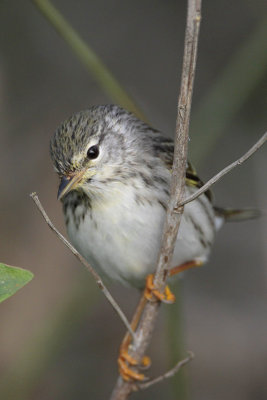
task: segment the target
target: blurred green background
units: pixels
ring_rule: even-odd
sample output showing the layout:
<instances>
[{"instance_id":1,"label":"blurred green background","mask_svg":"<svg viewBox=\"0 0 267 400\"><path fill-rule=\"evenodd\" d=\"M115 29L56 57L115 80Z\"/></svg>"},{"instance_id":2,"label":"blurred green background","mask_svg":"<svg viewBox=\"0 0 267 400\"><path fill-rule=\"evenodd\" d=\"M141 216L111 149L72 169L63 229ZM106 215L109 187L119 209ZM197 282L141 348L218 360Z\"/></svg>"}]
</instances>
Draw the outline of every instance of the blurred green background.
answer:
<instances>
[{"instance_id":1,"label":"blurred green background","mask_svg":"<svg viewBox=\"0 0 267 400\"><path fill-rule=\"evenodd\" d=\"M56 200L58 182L50 161L48 148L50 138L59 123L74 112L96 104L111 102L67 46L30 1L13 2L2 0L0 4L0 69L1 123L0 146L1 188L0 261L29 269L36 275L32 282L0 306L0 398L4 400L87 399L107 399L117 378L116 356L125 330L106 300L98 291L92 279L47 227L28 195L36 190L48 214L60 229L65 232L60 204ZM193 350L197 358L186 368L189 398L195 400L264 400L267 395L266 379L267 355L266 288L267 235L266 216L260 220L228 225L219 233L210 261L205 267L186 273L182 286L183 317L185 349ZM267 23L266 2L262 0L226 2L215 0L204 3L193 105L193 115L190 146L191 159L203 179L207 179L246 151L266 131L267 43L266 29ZM122 0L98 1L55 0L54 4L97 53L141 107L151 124L170 136L174 134L183 47L186 10L185 1L160 1L126 2ZM221 206L238 207L253 206L266 210L266 146L244 165L228 175L214 188L216 203ZM168 306L163 306L150 349L153 365L149 374L155 376L169 368L172 355L168 325ZM111 291L130 317L138 298L136 290L109 284ZM174 399L173 382L176 378L142 393L133 394L134 399Z\"/></svg>"}]
</instances>

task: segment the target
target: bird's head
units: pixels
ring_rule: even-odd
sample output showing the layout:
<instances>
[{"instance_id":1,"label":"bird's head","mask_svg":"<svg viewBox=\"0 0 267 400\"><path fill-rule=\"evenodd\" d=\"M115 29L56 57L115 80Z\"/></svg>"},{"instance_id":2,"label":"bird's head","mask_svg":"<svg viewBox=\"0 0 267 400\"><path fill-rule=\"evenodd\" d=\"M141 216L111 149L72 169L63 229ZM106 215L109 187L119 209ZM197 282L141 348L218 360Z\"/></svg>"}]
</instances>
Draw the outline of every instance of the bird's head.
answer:
<instances>
[{"instance_id":1,"label":"bird's head","mask_svg":"<svg viewBox=\"0 0 267 400\"><path fill-rule=\"evenodd\" d=\"M59 175L61 180L58 192L58 198L61 199L72 190L80 190L87 193L98 189L102 190L104 186L110 182L119 181L134 173L136 165L141 162L140 157L146 150L146 146L143 142L143 136L139 133L148 129L147 125L137 119L132 114L117 106L111 105L95 106L88 110L76 113L60 125L51 140L50 145L50 153L56 171Z\"/></svg>"}]
</instances>

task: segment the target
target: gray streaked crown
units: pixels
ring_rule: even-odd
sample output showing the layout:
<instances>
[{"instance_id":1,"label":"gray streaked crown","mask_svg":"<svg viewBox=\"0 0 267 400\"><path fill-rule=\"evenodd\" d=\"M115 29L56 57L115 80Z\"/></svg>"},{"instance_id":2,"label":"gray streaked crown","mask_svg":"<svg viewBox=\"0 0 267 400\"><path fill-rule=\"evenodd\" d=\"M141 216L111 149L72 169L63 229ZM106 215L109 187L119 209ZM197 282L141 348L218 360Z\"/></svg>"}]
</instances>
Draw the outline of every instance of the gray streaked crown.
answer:
<instances>
[{"instance_id":1,"label":"gray streaked crown","mask_svg":"<svg viewBox=\"0 0 267 400\"><path fill-rule=\"evenodd\" d=\"M98 144L102 145L106 150L108 161L116 160L116 164L125 163L126 159L132 164L137 163L141 163L148 158L157 158L159 162L163 162L166 165L171 165L173 153L173 141L163 136L157 131L138 119L131 113L115 105L101 105L99 106L94 106L87 110L76 113L60 125L51 140L50 145L50 152L56 171L61 175L75 170L73 162L73 157L78 153L84 152L92 138L96 138Z\"/></svg>"}]
</instances>

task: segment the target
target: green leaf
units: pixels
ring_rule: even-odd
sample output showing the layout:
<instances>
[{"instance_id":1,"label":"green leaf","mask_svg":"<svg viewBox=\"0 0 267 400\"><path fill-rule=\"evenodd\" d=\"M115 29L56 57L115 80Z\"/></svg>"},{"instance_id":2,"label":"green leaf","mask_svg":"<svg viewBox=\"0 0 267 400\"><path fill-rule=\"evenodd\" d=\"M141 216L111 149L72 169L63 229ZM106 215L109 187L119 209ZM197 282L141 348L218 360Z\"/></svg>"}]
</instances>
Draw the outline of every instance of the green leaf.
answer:
<instances>
[{"instance_id":1,"label":"green leaf","mask_svg":"<svg viewBox=\"0 0 267 400\"><path fill-rule=\"evenodd\" d=\"M33 278L33 274L29 271L21 268L10 266L0 263L0 302L1 302L14 294L18 290L26 284Z\"/></svg>"}]
</instances>

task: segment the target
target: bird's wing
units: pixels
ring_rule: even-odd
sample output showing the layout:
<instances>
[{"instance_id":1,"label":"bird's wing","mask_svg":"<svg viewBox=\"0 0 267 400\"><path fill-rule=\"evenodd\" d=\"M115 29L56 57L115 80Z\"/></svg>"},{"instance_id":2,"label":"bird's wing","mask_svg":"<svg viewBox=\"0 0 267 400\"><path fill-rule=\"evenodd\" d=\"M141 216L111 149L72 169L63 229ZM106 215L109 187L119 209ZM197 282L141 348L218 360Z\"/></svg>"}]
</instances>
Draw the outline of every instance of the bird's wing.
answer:
<instances>
[{"instance_id":1,"label":"bird's wing","mask_svg":"<svg viewBox=\"0 0 267 400\"><path fill-rule=\"evenodd\" d=\"M187 161L186 178L186 184L193 187L200 188L204 185L203 181L199 178L196 171L192 165L189 161ZM211 190L207 190L205 193L211 203L213 199Z\"/></svg>"},{"instance_id":2,"label":"bird's wing","mask_svg":"<svg viewBox=\"0 0 267 400\"><path fill-rule=\"evenodd\" d=\"M157 154L162 160L165 164L170 170L172 169L173 159L174 145L172 140L161 136L158 140L156 147ZM199 178L195 169L189 161L187 161L186 178L186 184L191 187L200 188L204 185L203 181ZM212 203L212 193L209 189L204 193Z\"/></svg>"}]
</instances>

